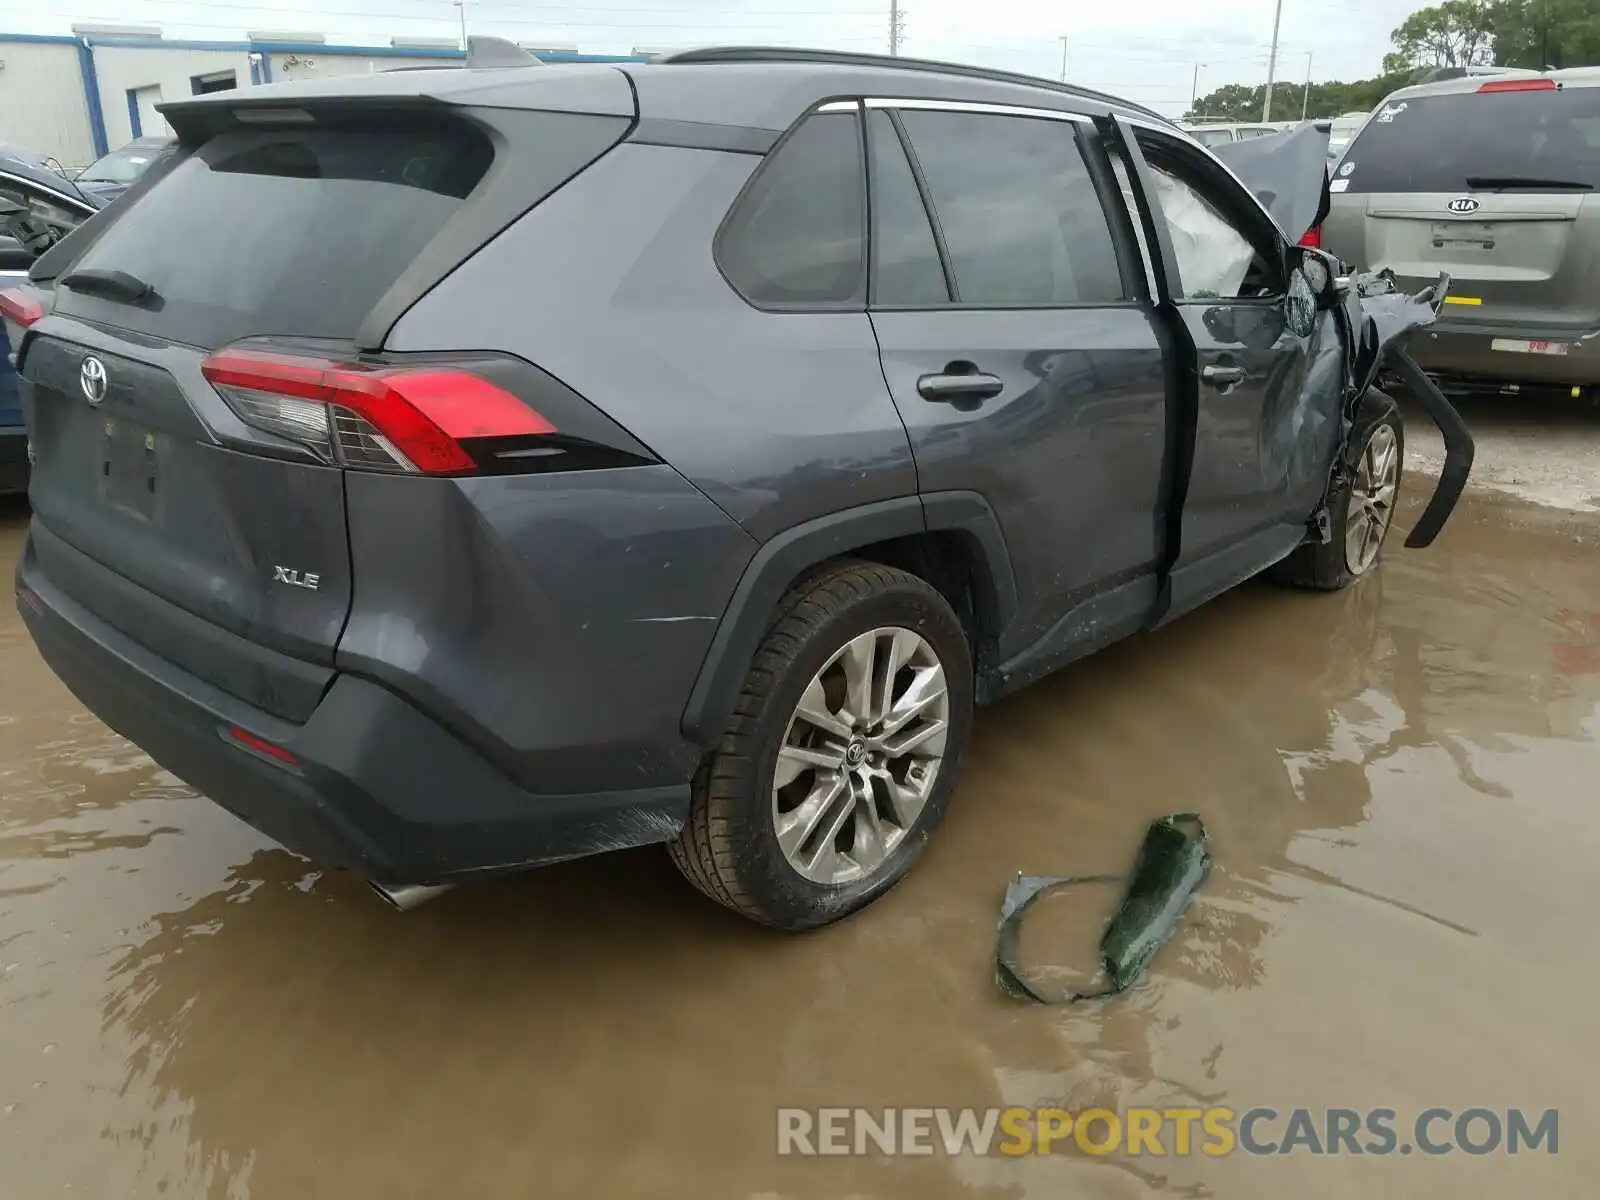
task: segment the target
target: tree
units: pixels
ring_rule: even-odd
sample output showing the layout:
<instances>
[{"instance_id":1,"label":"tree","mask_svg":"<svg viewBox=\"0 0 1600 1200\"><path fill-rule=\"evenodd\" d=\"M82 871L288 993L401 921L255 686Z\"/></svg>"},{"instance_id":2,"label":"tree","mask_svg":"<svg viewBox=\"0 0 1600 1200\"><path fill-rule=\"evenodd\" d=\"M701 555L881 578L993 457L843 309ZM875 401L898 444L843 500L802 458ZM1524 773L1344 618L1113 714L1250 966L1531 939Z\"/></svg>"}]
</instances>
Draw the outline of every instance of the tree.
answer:
<instances>
[{"instance_id":1,"label":"tree","mask_svg":"<svg viewBox=\"0 0 1600 1200\"><path fill-rule=\"evenodd\" d=\"M1313 83L1305 111L1308 118L1331 118L1345 113L1370 111L1392 92L1416 81L1423 71L1409 69L1400 73L1346 83L1338 81ZM1264 98L1264 85L1248 86L1230 83L1199 99L1184 119L1194 121L1252 122L1259 120ZM1281 118L1298 118L1305 96L1303 84L1280 82L1275 84L1272 111Z\"/></svg>"},{"instance_id":2,"label":"tree","mask_svg":"<svg viewBox=\"0 0 1600 1200\"><path fill-rule=\"evenodd\" d=\"M1502 0L1495 5L1494 60L1499 65L1537 69L1573 67L1600 63L1600 6L1592 0Z\"/></svg>"},{"instance_id":3,"label":"tree","mask_svg":"<svg viewBox=\"0 0 1600 1200\"><path fill-rule=\"evenodd\" d=\"M1502 5L1495 0L1444 0L1440 5L1416 11L1391 33L1391 40L1397 50L1384 60L1385 73L1390 73L1412 66L1459 67L1489 63L1494 49L1497 14Z\"/></svg>"}]
</instances>

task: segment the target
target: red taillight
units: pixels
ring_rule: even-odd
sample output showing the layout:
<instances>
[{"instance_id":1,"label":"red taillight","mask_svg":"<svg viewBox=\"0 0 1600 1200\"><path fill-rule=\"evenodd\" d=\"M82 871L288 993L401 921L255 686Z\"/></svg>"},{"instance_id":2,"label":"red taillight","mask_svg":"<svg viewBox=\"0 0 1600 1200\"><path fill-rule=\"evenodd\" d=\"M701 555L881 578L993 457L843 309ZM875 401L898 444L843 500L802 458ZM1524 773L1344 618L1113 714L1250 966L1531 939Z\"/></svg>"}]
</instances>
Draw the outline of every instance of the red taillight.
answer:
<instances>
[{"instance_id":1,"label":"red taillight","mask_svg":"<svg viewBox=\"0 0 1600 1200\"><path fill-rule=\"evenodd\" d=\"M514 395L470 371L447 367L403 368L341 362L248 350L223 350L202 363L202 372L247 423L308 445L346 466L447 475L475 471L478 465L461 443L464 439L528 436L555 433L556 427Z\"/></svg>"},{"instance_id":2,"label":"red taillight","mask_svg":"<svg viewBox=\"0 0 1600 1200\"><path fill-rule=\"evenodd\" d=\"M242 747L271 758L286 765L297 767L299 762L291 752L238 726L229 726L226 731L227 736Z\"/></svg>"},{"instance_id":3,"label":"red taillight","mask_svg":"<svg viewBox=\"0 0 1600 1200\"><path fill-rule=\"evenodd\" d=\"M1526 92L1557 90L1557 83L1552 79L1546 77L1540 78L1505 79L1493 80L1484 83L1476 90L1480 93Z\"/></svg>"},{"instance_id":4,"label":"red taillight","mask_svg":"<svg viewBox=\"0 0 1600 1200\"><path fill-rule=\"evenodd\" d=\"M1308 230L1299 242L1302 247L1321 249L1322 245L1322 238L1320 226L1315 226Z\"/></svg>"},{"instance_id":5,"label":"red taillight","mask_svg":"<svg viewBox=\"0 0 1600 1200\"><path fill-rule=\"evenodd\" d=\"M26 328L40 320L44 315L44 307L22 289L10 289L0 293L0 317Z\"/></svg>"}]
</instances>

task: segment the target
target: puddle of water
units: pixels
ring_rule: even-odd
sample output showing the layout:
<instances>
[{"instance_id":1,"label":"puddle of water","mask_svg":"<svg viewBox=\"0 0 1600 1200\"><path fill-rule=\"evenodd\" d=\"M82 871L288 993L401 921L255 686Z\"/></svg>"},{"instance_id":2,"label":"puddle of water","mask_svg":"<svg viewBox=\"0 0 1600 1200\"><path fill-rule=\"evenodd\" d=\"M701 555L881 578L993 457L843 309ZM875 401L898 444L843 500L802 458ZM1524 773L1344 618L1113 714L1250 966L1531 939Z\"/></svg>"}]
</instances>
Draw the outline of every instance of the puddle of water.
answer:
<instances>
[{"instance_id":1,"label":"puddle of water","mask_svg":"<svg viewBox=\"0 0 1600 1200\"><path fill-rule=\"evenodd\" d=\"M8 604L0 624L0 1195L297 1197L527 1195L831 1197L1269 1196L1587 1194L1600 1158L1580 1134L1597 1120L1592 889L1600 826L1590 797L1600 696L1600 562L1576 537L1596 534L1539 511L1472 503L1431 552L1392 550L1380 577L1333 597L1245 587L1155 635L1122 645L983 713L951 815L913 877L867 913L827 932L788 938L762 932L698 899L655 852L631 853L464 889L404 918L383 909L353 878L319 874L204 802L85 715L38 661ZM1043 1104L1201 1106L1561 1109L1560 1157L1322 1158L777 1158L777 1107ZM1217 864L1188 922L1132 994L1099 1009L1023 1008L994 995L990 962L998 903L1010 874L1120 871L1152 816L1190 807L1207 815ZM1029 955L1085 961L1098 925L1065 899L1030 917ZM15 559L23 521L0 515L0 571ZM1081 900L1107 912L1113 896L1095 890Z\"/></svg>"}]
</instances>

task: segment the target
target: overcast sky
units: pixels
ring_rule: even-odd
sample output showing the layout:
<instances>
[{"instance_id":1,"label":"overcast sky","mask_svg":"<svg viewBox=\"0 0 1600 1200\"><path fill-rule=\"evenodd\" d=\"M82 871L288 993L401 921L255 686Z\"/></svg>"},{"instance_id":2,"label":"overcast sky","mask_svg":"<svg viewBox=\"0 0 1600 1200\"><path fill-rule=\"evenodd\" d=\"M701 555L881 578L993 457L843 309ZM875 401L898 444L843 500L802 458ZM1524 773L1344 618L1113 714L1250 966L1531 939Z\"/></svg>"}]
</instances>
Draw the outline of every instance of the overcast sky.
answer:
<instances>
[{"instance_id":1,"label":"overcast sky","mask_svg":"<svg viewBox=\"0 0 1600 1200\"><path fill-rule=\"evenodd\" d=\"M903 0L904 54L972 62L1055 77L1061 72L1064 35L1069 80L1110 91L1175 114L1187 108L1198 62L1200 94L1227 82L1261 83L1266 76L1275 0ZM880 52L886 49L889 0L553 0L467 0L468 29L528 41L570 44L596 53L717 43L801 44ZM9 5L0 22L5 32L67 33L74 22L155 24L170 38L239 39L251 28L322 31L332 43L385 44L391 36L455 36L460 18L452 0L224 0L45 0L38 6ZM1362 78L1375 74L1389 45L1388 34L1423 0L1283 0L1278 77L1301 82L1309 69L1317 80Z\"/></svg>"}]
</instances>

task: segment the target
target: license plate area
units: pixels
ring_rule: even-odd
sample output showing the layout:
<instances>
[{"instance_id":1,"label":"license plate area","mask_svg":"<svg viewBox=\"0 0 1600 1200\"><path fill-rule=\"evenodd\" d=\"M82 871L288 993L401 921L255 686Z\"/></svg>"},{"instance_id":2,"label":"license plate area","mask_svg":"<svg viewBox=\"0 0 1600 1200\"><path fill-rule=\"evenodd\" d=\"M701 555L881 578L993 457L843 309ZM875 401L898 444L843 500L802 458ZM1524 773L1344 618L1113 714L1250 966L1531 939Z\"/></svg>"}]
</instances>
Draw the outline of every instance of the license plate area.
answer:
<instances>
[{"instance_id":1,"label":"license plate area","mask_svg":"<svg viewBox=\"0 0 1600 1200\"><path fill-rule=\"evenodd\" d=\"M1496 243L1493 226L1485 223L1461 222L1433 222L1432 227L1432 244L1437 250L1448 247L1492 250Z\"/></svg>"},{"instance_id":2,"label":"license plate area","mask_svg":"<svg viewBox=\"0 0 1600 1200\"><path fill-rule=\"evenodd\" d=\"M1571 347L1569 343L1538 340L1496 338L1491 341L1491 349L1499 352L1522 353L1549 356L1565 356L1569 354Z\"/></svg>"},{"instance_id":3,"label":"license plate area","mask_svg":"<svg viewBox=\"0 0 1600 1200\"><path fill-rule=\"evenodd\" d=\"M112 418L100 420L97 493L103 504L145 521L153 521L158 513L160 444L156 434L136 423Z\"/></svg>"}]
</instances>

